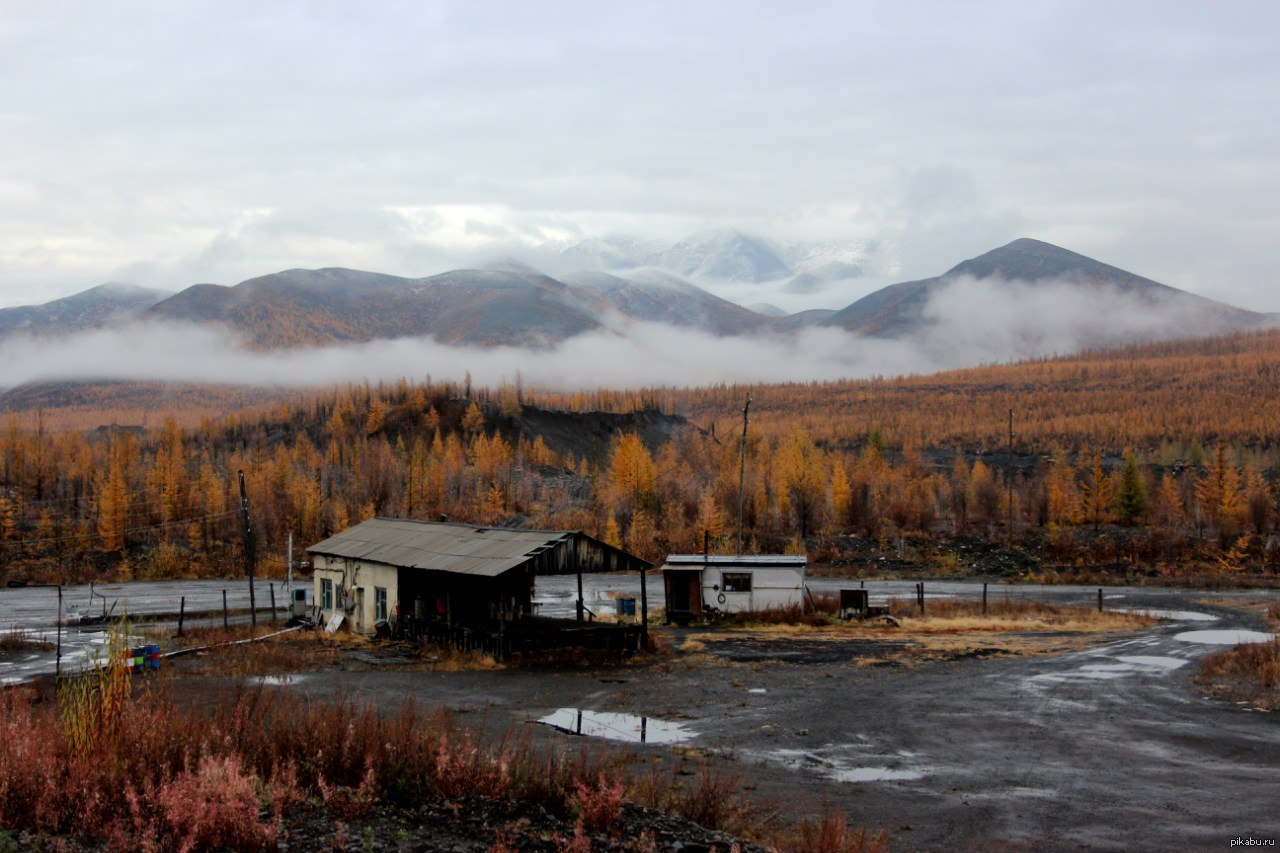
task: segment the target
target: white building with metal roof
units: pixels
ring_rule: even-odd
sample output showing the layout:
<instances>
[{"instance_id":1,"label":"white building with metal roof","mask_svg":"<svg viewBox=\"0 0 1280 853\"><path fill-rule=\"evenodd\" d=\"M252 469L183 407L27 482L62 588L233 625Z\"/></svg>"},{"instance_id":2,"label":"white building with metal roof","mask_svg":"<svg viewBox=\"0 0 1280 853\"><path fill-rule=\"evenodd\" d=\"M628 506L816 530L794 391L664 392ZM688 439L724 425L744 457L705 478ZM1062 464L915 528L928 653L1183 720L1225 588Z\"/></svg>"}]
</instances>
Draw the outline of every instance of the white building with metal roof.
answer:
<instances>
[{"instance_id":1,"label":"white building with metal roof","mask_svg":"<svg viewBox=\"0 0 1280 853\"><path fill-rule=\"evenodd\" d=\"M771 608L802 607L805 587L806 555L723 555L686 554L668 556L662 568L666 599L667 621L683 622L702 618L708 612L737 613Z\"/></svg>"}]
</instances>

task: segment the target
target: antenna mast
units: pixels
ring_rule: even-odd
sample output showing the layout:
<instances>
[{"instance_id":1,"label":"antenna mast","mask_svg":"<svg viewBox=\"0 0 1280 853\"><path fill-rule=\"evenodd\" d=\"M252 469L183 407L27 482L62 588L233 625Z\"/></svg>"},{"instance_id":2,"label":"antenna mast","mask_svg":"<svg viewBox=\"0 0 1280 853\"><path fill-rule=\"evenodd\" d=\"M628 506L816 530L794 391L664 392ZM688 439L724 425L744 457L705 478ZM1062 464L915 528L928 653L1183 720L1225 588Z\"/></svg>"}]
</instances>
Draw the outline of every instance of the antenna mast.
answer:
<instances>
[{"instance_id":1,"label":"antenna mast","mask_svg":"<svg viewBox=\"0 0 1280 853\"><path fill-rule=\"evenodd\" d=\"M749 407L751 403L751 397L749 393L743 409L743 424L741 440L740 461L740 470L737 541L737 554L742 555L744 499L745 469L747 431L749 420Z\"/></svg>"}]
</instances>

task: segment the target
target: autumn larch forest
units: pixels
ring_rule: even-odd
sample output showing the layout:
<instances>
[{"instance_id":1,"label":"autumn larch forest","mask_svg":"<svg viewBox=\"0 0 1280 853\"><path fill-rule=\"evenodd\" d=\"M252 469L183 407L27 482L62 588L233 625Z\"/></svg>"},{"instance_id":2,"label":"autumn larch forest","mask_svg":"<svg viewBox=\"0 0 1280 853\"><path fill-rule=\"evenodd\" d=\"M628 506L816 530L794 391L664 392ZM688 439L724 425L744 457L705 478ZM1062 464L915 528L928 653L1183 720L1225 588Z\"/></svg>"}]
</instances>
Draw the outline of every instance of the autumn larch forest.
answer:
<instances>
[{"instance_id":1,"label":"autumn larch forest","mask_svg":"<svg viewBox=\"0 0 1280 853\"><path fill-rule=\"evenodd\" d=\"M556 393L510 384L492 388L428 380L284 393L273 403L255 391L234 414L212 415L226 391L183 390L163 423L131 425L125 395L108 388L117 425L86 429L83 404L11 410L0 430L0 563L7 583L236 575L243 569L238 472L244 471L263 572L281 576L288 533L301 548L357 521L377 515L586 531L652 560L677 552L736 550L742 403L752 395L743 495L744 550L811 554L816 572L1004 575L1036 580L1261 580L1274 577L1280 554L1275 538L1280 331L1127 348L926 376L827 383Z\"/></svg>"}]
</instances>

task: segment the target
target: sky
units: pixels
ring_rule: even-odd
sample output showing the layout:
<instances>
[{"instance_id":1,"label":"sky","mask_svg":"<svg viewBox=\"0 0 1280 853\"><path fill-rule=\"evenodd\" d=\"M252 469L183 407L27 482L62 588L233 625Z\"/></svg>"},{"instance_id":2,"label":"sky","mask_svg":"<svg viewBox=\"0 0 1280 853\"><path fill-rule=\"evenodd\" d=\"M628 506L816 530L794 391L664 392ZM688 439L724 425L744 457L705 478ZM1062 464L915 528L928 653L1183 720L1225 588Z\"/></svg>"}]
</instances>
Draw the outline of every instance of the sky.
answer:
<instances>
[{"instance_id":1,"label":"sky","mask_svg":"<svg viewBox=\"0 0 1280 853\"><path fill-rule=\"evenodd\" d=\"M176 291L200 281L227 284L287 268L343 266L418 277L507 255L533 258L589 236L620 234L673 241L700 230L729 227L778 240L876 241L895 262L881 273L894 281L929 276L1021 236L1037 237L1162 282L1254 310L1280 311L1280 288L1271 287L1280 261L1280 4L1257 2L744 2L544 3L450 2L80 2L0 0L0 307L43 302L113 280ZM843 295L823 293L823 308L853 302L862 283Z\"/></svg>"}]
</instances>

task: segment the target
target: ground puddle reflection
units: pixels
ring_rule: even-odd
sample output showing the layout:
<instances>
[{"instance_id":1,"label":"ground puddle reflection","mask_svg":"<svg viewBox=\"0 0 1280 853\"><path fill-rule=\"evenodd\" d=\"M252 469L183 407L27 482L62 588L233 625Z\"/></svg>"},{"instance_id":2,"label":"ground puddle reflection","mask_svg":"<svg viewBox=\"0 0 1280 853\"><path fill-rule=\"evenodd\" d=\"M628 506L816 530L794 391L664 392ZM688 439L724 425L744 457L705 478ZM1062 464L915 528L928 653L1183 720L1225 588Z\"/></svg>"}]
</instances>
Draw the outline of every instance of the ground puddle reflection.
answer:
<instances>
[{"instance_id":1,"label":"ground puddle reflection","mask_svg":"<svg viewBox=\"0 0 1280 853\"><path fill-rule=\"evenodd\" d=\"M830 775L835 780L841 782L866 782L907 781L923 779L925 775L923 771L882 767L861 767L850 769L833 771Z\"/></svg>"},{"instance_id":2,"label":"ground puddle reflection","mask_svg":"<svg viewBox=\"0 0 1280 853\"><path fill-rule=\"evenodd\" d=\"M1179 641L1214 645L1233 645L1245 643L1261 643L1270 642L1276 639L1275 634L1243 629L1226 629L1222 630L1206 630L1183 632L1175 635L1174 639Z\"/></svg>"},{"instance_id":3,"label":"ground puddle reflection","mask_svg":"<svg viewBox=\"0 0 1280 853\"><path fill-rule=\"evenodd\" d=\"M697 734L679 723L648 717L622 713L593 711L571 708L562 708L537 721L568 734L602 738L633 743L647 743L662 744L679 743L694 738Z\"/></svg>"},{"instance_id":4,"label":"ground puddle reflection","mask_svg":"<svg viewBox=\"0 0 1280 853\"><path fill-rule=\"evenodd\" d=\"M1210 622L1218 620L1219 616L1188 610L1175 610L1151 608L1116 608L1117 612L1132 613L1172 621L1197 621Z\"/></svg>"}]
</instances>

